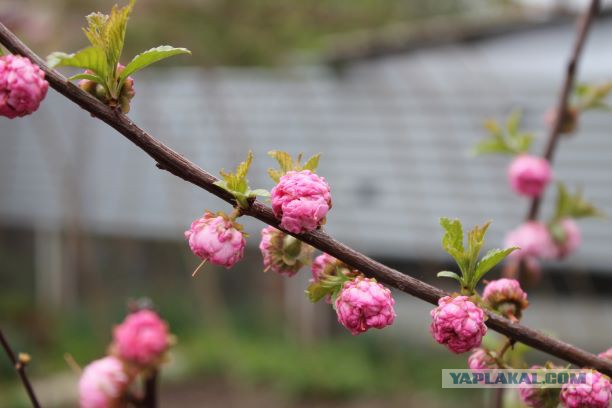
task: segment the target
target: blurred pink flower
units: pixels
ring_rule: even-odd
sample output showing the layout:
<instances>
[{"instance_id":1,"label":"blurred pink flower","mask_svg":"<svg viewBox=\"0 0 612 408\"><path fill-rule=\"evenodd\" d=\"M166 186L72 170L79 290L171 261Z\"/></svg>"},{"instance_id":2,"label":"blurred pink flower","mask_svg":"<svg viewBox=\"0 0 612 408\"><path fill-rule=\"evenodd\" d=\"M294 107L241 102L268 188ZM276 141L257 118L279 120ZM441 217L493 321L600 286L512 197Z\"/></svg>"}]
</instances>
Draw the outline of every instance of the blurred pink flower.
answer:
<instances>
[{"instance_id":1,"label":"blurred pink flower","mask_svg":"<svg viewBox=\"0 0 612 408\"><path fill-rule=\"evenodd\" d=\"M477 348L468 358L468 366L471 370L475 370L492 369L497 367L497 364L494 358L485 350L481 348Z\"/></svg>"},{"instance_id":2,"label":"blurred pink flower","mask_svg":"<svg viewBox=\"0 0 612 408\"><path fill-rule=\"evenodd\" d=\"M508 169L508 178L511 186L515 192L521 195L531 197L536 197L540 196L552 178L552 171L548 161L540 157L532 156L523 154L518 156L513 160Z\"/></svg>"},{"instance_id":3,"label":"blurred pink flower","mask_svg":"<svg viewBox=\"0 0 612 408\"><path fill-rule=\"evenodd\" d=\"M272 208L276 217L281 219L281 227L292 233L300 233L314 230L324 222L327 213L332 207L330 188L325 179L308 170L290 171L281 177L279 182L271 191Z\"/></svg>"},{"instance_id":4,"label":"blurred pink flower","mask_svg":"<svg viewBox=\"0 0 612 408\"><path fill-rule=\"evenodd\" d=\"M611 386L610 381L607 377L596 371L593 370L586 373L586 383L582 384L571 384L567 383L562 386L560 397L561 401L566 408L608 408L611 400Z\"/></svg>"},{"instance_id":5,"label":"blurred pink flower","mask_svg":"<svg viewBox=\"0 0 612 408\"><path fill-rule=\"evenodd\" d=\"M148 366L157 364L170 345L170 339L167 324L154 311L143 309L128 315L123 322L114 329L114 337L113 348L118 357L127 362L133 363L140 366Z\"/></svg>"},{"instance_id":6,"label":"blurred pink flower","mask_svg":"<svg viewBox=\"0 0 612 408\"><path fill-rule=\"evenodd\" d=\"M430 312L433 320L431 325L430 330L436 342L444 345L450 350L455 353L463 353L471 350L479 346L487 329L484 323L484 312L465 296L460 296L453 298L449 296L441 297L438 302L439 306Z\"/></svg>"},{"instance_id":7,"label":"blurred pink flower","mask_svg":"<svg viewBox=\"0 0 612 408\"><path fill-rule=\"evenodd\" d=\"M86 366L81 376L79 383L79 399L81 408L118 408L122 397L130 382L130 378L124 370L123 362L113 356L109 356L93 362Z\"/></svg>"},{"instance_id":8,"label":"blurred pink flower","mask_svg":"<svg viewBox=\"0 0 612 408\"><path fill-rule=\"evenodd\" d=\"M562 259L572 254L576 250L578 249L582 241L580 229L576 221L570 218L565 218L560 221L560 225L563 230L564 238L563 242L557 244L557 258Z\"/></svg>"},{"instance_id":9,"label":"blurred pink flower","mask_svg":"<svg viewBox=\"0 0 612 408\"><path fill-rule=\"evenodd\" d=\"M536 221L528 221L517 228L509 232L506 237L505 246L510 247L515 246L521 248L508 255L512 258L517 259L552 259L557 256L558 250L554 242L547 226L543 223Z\"/></svg>"},{"instance_id":10,"label":"blurred pink flower","mask_svg":"<svg viewBox=\"0 0 612 408\"><path fill-rule=\"evenodd\" d=\"M522 310L526 309L528 305L527 295L522 289L519 282L514 279L503 278L491 281L485 286L482 298L491 308L500 312L507 317L513 317L520 318Z\"/></svg>"},{"instance_id":11,"label":"blurred pink flower","mask_svg":"<svg viewBox=\"0 0 612 408\"><path fill-rule=\"evenodd\" d=\"M336 300L335 305L338 321L348 329L355 335L362 333L372 328L381 329L392 324L395 318L394 306L395 302L389 289L372 279L358 276L355 280L346 282Z\"/></svg>"},{"instance_id":12,"label":"blurred pink flower","mask_svg":"<svg viewBox=\"0 0 612 408\"><path fill-rule=\"evenodd\" d=\"M15 55L5 55L0 57L0 116L5 116L11 118L21 117L32 113L37 110L41 102L46 95L48 88L48 83L45 79L45 74L38 66L33 64L28 58Z\"/></svg>"}]
</instances>

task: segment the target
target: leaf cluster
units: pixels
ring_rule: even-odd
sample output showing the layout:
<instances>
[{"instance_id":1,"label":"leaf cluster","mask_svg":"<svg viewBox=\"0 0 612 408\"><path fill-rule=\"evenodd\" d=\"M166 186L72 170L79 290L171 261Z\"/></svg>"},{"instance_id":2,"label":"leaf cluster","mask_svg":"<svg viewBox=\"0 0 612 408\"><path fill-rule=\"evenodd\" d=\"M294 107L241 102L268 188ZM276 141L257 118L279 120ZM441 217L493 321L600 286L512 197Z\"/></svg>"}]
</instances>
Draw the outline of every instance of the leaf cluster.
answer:
<instances>
[{"instance_id":1,"label":"leaf cluster","mask_svg":"<svg viewBox=\"0 0 612 408\"><path fill-rule=\"evenodd\" d=\"M274 182L278 183L282 176L289 171L294 171L309 170L314 172L318 166L321 153L313 155L303 164L301 164L302 154L300 153L297 157L295 162L289 153L282 151L275 150L268 152L268 155L278 161L279 169L268 169L268 173Z\"/></svg>"},{"instance_id":2,"label":"leaf cluster","mask_svg":"<svg viewBox=\"0 0 612 408\"><path fill-rule=\"evenodd\" d=\"M574 95L575 103L580 110L587 110L591 109L596 110L612 111L612 106L606 103L606 99L612 90L612 82L604 82L606 83L594 85L586 83L578 84L574 89Z\"/></svg>"},{"instance_id":3,"label":"leaf cluster","mask_svg":"<svg viewBox=\"0 0 612 408\"><path fill-rule=\"evenodd\" d=\"M531 133L519 131L522 114L520 110L514 110L506 120L504 125L493 119L486 120L484 123L484 128L490 136L481 141L474 147L473 152L476 155L489 154L507 154L514 155L528 152L534 139L534 135Z\"/></svg>"},{"instance_id":4,"label":"leaf cluster","mask_svg":"<svg viewBox=\"0 0 612 408\"><path fill-rule=\"evenodd\" d=\"M242 208L249 208L249 201L253 199L257 196L262 196L267 197L271 194L267 190L259 189L251 190L248 182L247 175L253 159L253 152L249 150L246 160L238 165L234 173L221 170L220 173L222 180L218 180L214 184L233 194L238 204Z\"/></svg>"}]
</instances>

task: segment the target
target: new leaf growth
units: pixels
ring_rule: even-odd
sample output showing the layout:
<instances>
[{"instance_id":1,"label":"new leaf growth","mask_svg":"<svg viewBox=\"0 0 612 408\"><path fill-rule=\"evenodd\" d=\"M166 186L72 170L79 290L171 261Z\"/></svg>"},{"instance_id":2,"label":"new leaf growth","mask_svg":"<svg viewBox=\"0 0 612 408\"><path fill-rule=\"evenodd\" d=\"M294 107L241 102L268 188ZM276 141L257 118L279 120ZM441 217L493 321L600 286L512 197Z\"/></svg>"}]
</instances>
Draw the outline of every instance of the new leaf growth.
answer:
<instances>
[{"instance_id":1,"label":"new leaf growth","mask_svg":"<svg viewBox=\"0 0 612 408\"><path fill-rule=\"evenodd\" d=\"M489 221L481 226L476 226L467 233L467 248L464 247L464 236L461 221L457 219L441 218L440 225L444 228L445 233L442 239L442 245L445 251L451 255L456 261L460 271L461 275L450 271L443 271L438 273L437 277L445 277L455 279L460 283L462 294L469 295L473 295L476 286L483 276L515 250L520 248L514 247L503 249L493 249L487 252L483 258L479 260L480 253L484 243L484 238L490 223Z\"/></svg>"},{"instance_id":2,"label":"new leaf growth","mask_svg":"<svg viewBox=\"0 0 612 408\"><path fill-rule=\"evenodd\" d=\"M249 151L246 160L238 165L234 173L222 171L221 169L220 174L223 180L217 180L214 184L224 189L232 194L240 207L245 209L249 207L249 201L254 200L256 196L262 196L267 197L270 195L268 191L261 189L250 190L247 174L253 159L253 155L252 151Z\"/></svg>"},{"instance_id":3,"label":"new leaf growth","mask_svg":"<svg viewBox=\"0 0 612 408\"><path fill-rule=\"evenodd\" d=\"M514 110L506 120L505 126L502 126L498 121L491 119L485 121L484 126L485 130L489 133L489 137L481 141L474 147L473 152L476 155L489 154L506 154L515 155L525 153L529 151L534 138L533 133L523 132L519 130L522 114L520 110Z\"/></svg>"}]
</instances>

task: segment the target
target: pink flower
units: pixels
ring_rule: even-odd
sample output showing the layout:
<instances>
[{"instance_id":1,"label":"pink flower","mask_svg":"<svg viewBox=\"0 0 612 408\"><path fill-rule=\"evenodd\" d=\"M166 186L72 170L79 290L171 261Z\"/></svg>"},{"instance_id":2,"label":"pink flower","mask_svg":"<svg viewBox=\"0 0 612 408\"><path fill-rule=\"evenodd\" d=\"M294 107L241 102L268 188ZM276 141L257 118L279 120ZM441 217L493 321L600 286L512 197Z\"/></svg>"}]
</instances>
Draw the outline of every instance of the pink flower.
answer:
<instances>
[{"instance_id":1,"label":"pink flower","mask_svg":"<svg viewBox=\"0 0 612 408\"><path fill-rule=\"evenodd\" d=\"M395 302L391 294L390 290L379 283L374 279L358 277L355 280L346 282L336 300L335 305L338 321L348 329L355 335L362 333L372 328L381 329L392 324L396 316L393 307Z\"/></svg>"},{"instance_id":2,"label":"pink flower","mask_svg":"<svg viewBox=\"0 0 612 408\"><path fill-rule=\"evenodd\" d=\"M611 386L610 381L607 377L596 371L593 370L586 373L586 383L582 384L564 384L561 391L560 398L564 406L568 408L608 408L611 400Z\"/></svg>"},{"instance_id":3,"label":"pink flower","mask_svg":"<svg viewBox=\"0 0 612 408\"><path fill-rule=\"evenodd\" d=\"M142 366L148 366L157 364L170 345L168 326L154 311L144 309L128 315L123 322L114 329L114 337L113 348L118 357L127 362L133 363Z\"/></svg>"},{"instance_id":4,"label":"pink flower","mask_svg":"<svg viewBox=\"0 0 612 408\"><path fill-rule=\"evenodd\" d=\"M450 350L455 353L463 353L471 350L479 346L483 337L487 330L484 320L484 312L465 296L460 296L453 298L449 296L445 296L438 300L439 306L430 312L433 319L430 330L436 342L444 345Z\"/></svg>"},{"instance_id":5,"label":"pink flower","mask_svg":"<svg viewBox=\"0 0 612 408\"><path fill-rule=\"evenodd\" d=\"M305 265L309 263L312 255L313 249L312 247L281 231L273 227L269 226L261 230L262 239L259 247L262 253L265 271L271 270L276 273L287 276L293 276Z\"/></svg>"},{"instance_id":6,"label":"pink flower","mask_svg":"<svg viewBox=\"0 0 612 408\"><path fill-rule=\"evenodd\" d=\"M609 349L599 354L598 357L605 359L610 360L612 361L612 348L609 348Z\"/></svg>"},{"instance_id":7,"label":"pink flower","mask_svg":"<svg viewBox=\"0 0 612 408\"><path fill-rule=\"evenodd\" d=\"M112 356L109 356L93 362L86 366L81 376L79 383L80 405L81 408L118 408L122 397L130 382L130 376L125 372L123 364L120 360Z\"/></svg>"},{"instance_id":8,"label":"pink flower","mask_svg":"<svg viewBox=\"0 0 612 408\"><path fill-rule=\"evenodd\" d=\"M334 257L326 253L324 253L316 257L311 267L312 279L313 282L317 282L325 276L333 274L339 266L344 265L343 263Z\"/></svg>"},{"instance_id":9,"label":"pink flower","mask_svg":"<svg viewBox=\"0 0 612 408\"><path fill-rule=\"evenodd\" d=\"M279 182L271 191L272 208L276 217L281 218L281 227L290 232L297 233L312 231L324 222L327 212L332 208L330 188L325 179L308 170L290 171L281 177Z\"/></svg>"},{"instance_id":10,"label":"pink flower","mask_svg":"<svg viewBox=\"0 0 612 408\"><path fill-rule=\"evenodd\" d=\"M512 188L518 194L530 197L539 197L553 177L549 162L542 158L523 154L518 156L513 160L508 169L508 178Z\"/></svg>"},{"instance_id":11,"label":"pink flower","mask_svg":"<svg viewBox=\"0 0 612 408\"><path fill-rule=\"evenodd\" d=\"M468 366L471 370L475 370L492 369L497 367L497 364L494 358L485 350L481 348L477 348L468 358Z\"/></svg>"},{"instance_id":12,"label":"pink flower","mask_svg":"<svg viewBox=\"0 0 612 408\"><path fill-rule=\"evenodd\" d=\"M527 295L522 289L518 281L514 279L501 278L488 283L485 287L483 293L483 299L491 308L500 312L507 317L511 317L520 318L522 310L526 309L528 305Z\"/></svg>"},{"instance_id":13,"label":"pink flower","mask_svg":"<svg viewBox=\"0 0 612 408\"><path fill-rule=\"evenodd\" d=\"M557 256L558 250L546 225L540 222L534 221L528 221L507 234L505 242L506 247L510 247L515 246L521 248L510 254L510 258L527 260L534 259L552 259Z\"/></svg>"},{"instance_id":14,"label":"pink flower","mask_svg":"<svg viewBox=\"0 0 612 408\"><path fill-rule=\"evenodd\" d=\"M223 215L216 215L207 211L203 217L196 220L192 223L190 229L185 232L185 236L193 253L201 258L214 264L230 268L243 257L246 243L240 224L234 222Z\"/></svg>"},{"instance_id":15,"label":"pink flower","mask_svg":"<svg viewBox=\"0 0 612 408\"><path fill-rule=\"evenodd\" d=\"M5 55L0 57L0 116L5 116L11 118L21 117L32 113L37 110L41 102L46 95L48 88L48 83L45 79L44 72L27 58L15 55Z\"/></svg>"},{"instance_id":16,"label":"pink flower","mask_svg":"<svg viewBox=\"0 0 612 408\"><path fill-rule=\"evenodd\" d=\"M576 250L580 245L582 240L581 237L581 233L578 225L573 219L569 218L565 218L559 222L559 224L563 231L564 238L563 242L557 244L557 258L562 259L568 256Z\"/></svg>"}]
</instances>

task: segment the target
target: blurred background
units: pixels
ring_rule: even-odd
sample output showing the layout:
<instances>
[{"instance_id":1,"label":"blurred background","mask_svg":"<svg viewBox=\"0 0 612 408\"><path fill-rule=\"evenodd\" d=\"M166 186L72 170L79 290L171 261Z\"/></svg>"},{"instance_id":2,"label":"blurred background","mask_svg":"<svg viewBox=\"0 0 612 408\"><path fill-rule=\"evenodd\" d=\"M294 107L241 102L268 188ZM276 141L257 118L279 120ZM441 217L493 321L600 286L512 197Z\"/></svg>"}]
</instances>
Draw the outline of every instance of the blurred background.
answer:
<instances>
[{"instance_id":1,"label":"blurred background","mask_svg":"<svg viewBox=\"0 0 612 408\"><path fill-rule=\"evenodd\" d=\"M540 152L546 132L544 114L555 102L574 34L574 17L587 1L521 0L309 0L294 2L279 0L138 0L128 27L124 63L141 50L162 44L191 48L193 57L177 57L135 76L136 94L129 117L155 136L212 173L235 166L251 148L256 154L249 179L255 188L272 188L265 169L276 165L265 153L271 149L323 154L319 171L331 184L335 204L325 227L334 237L399 270L451 290L435 273L454 267L440 246L439 216L459 217L468 225L493 219L487 245L502 246L504 234L520 223L529 204L510 193L505 180L506 157L470 157L470 148L485 135L482 124L486 118L503 118L514 108L523 109L523 127L540 134L534 149ZM291 280L263 271L258 245L261 223L243 219L249 237L246 258L230 271L207 265L194 280L190 275L199 261L189 250L182 233L205 209L229 211L227 204L155 167L155 163L125 139L51 90L39 111L27 119L0 120L0 322L16 349L32 354L31 371L35 387L47 407L75 407L77 376L64 360L67 352L81 367L104 354L113 326L123 319L128 299L150 297L179 340L162 375L162 407L326 407L487 406L490 396L479 390L441 390L441 368L465 368L467 355L454 356L433 342L428 332L430 305L396 292L396 325L354 337L335 322L335 315L327 304L310 305L303 293L311 272L304 270ZM578 253L562 263L546 263L539 284L529 289L530 305L523 322L596 353L612 345L612 230L609 218L582 221L584 243ZM97 10L109 12L114 0L4 0L0 5L0 18L41 56L57 50L72 52L85 46L84 15ZM554 163L556 178L578 188L604 212L612 215L612 117L603 111L583 114L577 134L563 140ZM612 19L606 4L592 31L579 71L579 81L600 82L612 79ZM29 406L9 364L0 357L0 407ZM552 212L553 191L546 195L544 217ZM532 352L531 361L543 361L544 357Z\"/></svg>"}]
</instances>

